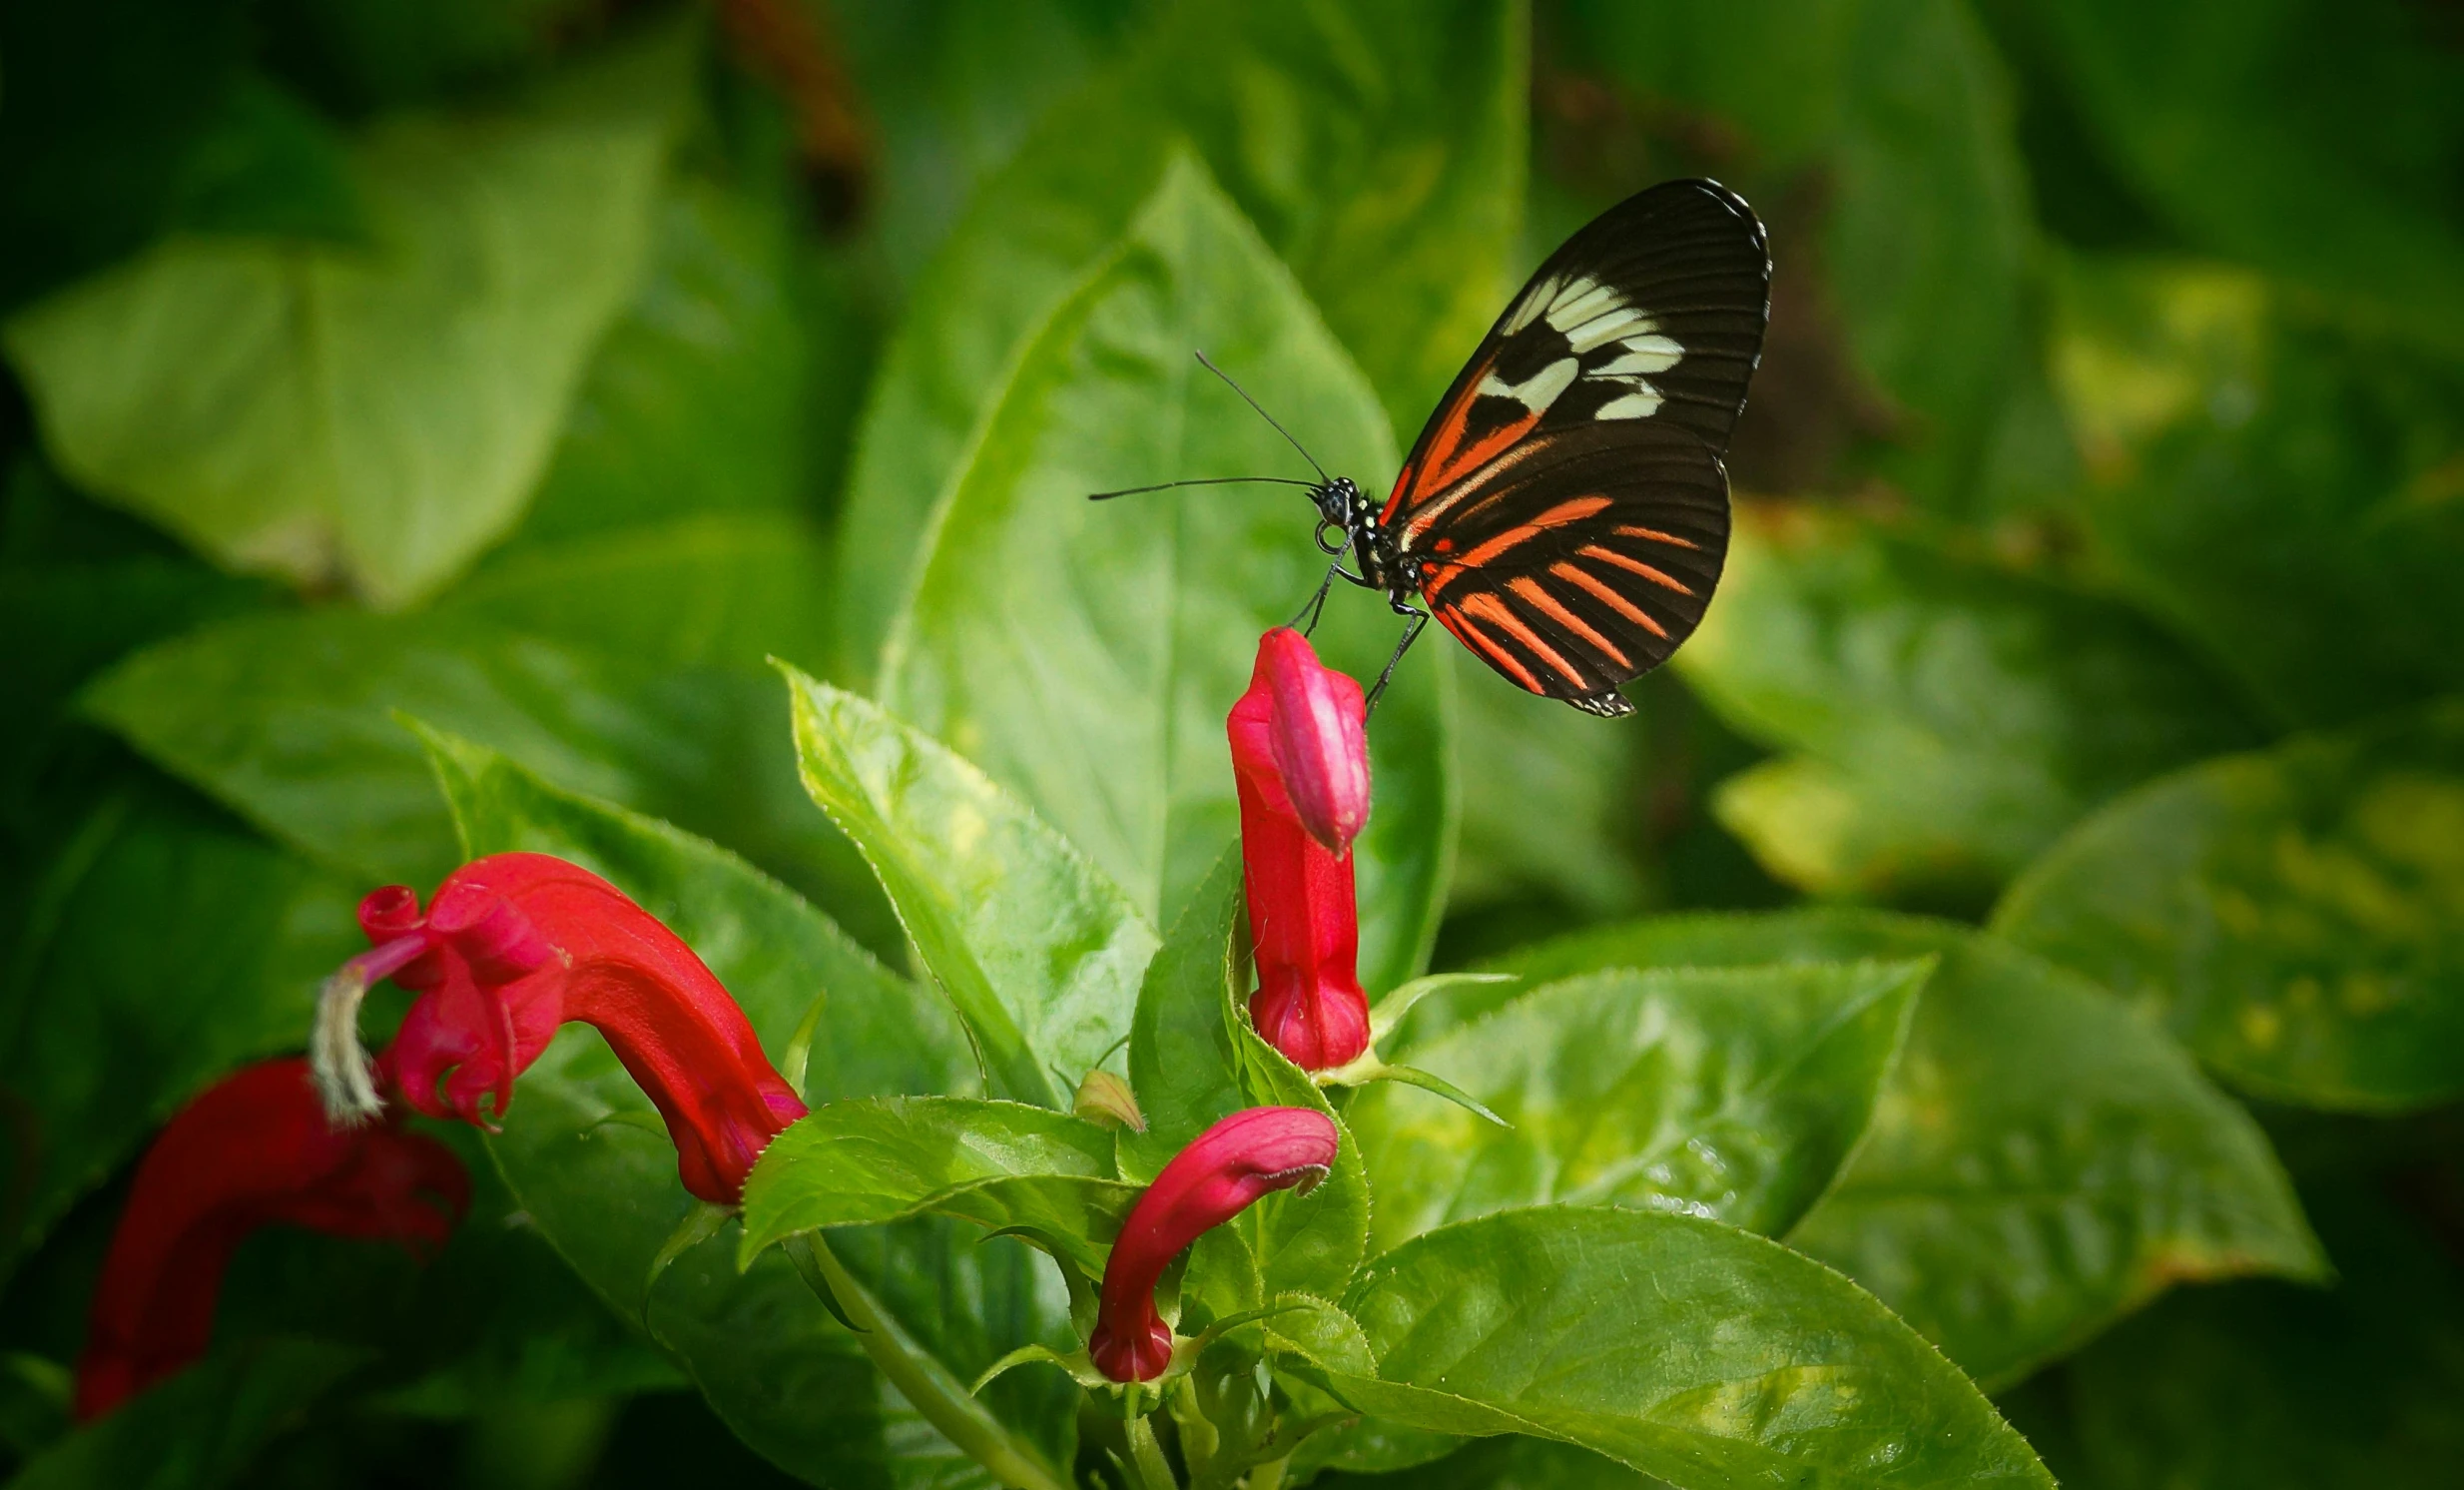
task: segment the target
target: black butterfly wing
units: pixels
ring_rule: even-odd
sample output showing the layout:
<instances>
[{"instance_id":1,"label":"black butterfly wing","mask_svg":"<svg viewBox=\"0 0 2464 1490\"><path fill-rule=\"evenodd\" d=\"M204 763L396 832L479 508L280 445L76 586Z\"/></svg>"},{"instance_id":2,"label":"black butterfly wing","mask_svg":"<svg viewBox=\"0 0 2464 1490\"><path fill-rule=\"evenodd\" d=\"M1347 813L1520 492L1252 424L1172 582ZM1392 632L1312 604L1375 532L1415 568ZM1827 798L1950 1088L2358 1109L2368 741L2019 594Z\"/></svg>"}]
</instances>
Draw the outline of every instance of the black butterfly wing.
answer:
<instances>
[{"instance_id":1,"label":"black butterfly wing","mask_svg":"<svg viewBox=\"0 0 2464 1490\"><path fill-rule=\"evenodd\" d=\"M1433 616L1500 673L1529 690L1610 716L1630 711L1615 688L1661 664L1698 626L1722 570L1730 526L1727 481L1719 460L1692 432L1672 422L1605 420L1529 436L1473 490L1410 561Z\"/></svg>"},{"instance_id":2,"label":"black butterfly wing","mask_svg":"<svg viewBox=\"0 0 2464 1490\"><path fill-rule=\"evenodd\" d=\"M1743 202L1713 182L1681 181L1650 188L1605 213L1559 247L1502 314L1418 439L1380 518L1439 618L1502 673L1527 688L1600 712L1624 712L1614 686L1659 664L1698 623L1724 556L1728 523L1724 453L1760 351L1768 316L1769 256L1763 229Z\"/></svg>"}]
</instances>

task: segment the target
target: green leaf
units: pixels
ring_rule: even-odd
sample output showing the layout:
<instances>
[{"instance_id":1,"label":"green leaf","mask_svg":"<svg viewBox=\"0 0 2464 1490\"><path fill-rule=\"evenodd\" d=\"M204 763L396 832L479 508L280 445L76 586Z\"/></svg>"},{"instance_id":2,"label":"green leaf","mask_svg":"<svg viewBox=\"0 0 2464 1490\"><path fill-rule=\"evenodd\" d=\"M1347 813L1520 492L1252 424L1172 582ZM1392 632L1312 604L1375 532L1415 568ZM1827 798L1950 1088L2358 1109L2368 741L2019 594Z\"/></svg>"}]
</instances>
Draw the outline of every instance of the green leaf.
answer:
<instances>
[{"instance_id":1,"label":"green leaf","mask_svg":"<svg viewBox=\"0 0 2464 1490\"><path fill-rule=\"evenodd\" d=\"M2153 210L2206 250L2247 262L2353 306L2389 329L2452 354L2464 348L2464 301L2455 272L2464 259L2464 220L2450 186L2464 158L2464 63L2430 37L2429 20L2396 5L2353 10L2284 3L2253 7L2213 0L2142 8L2117 0L2019 7L2025 29L2099 149ZM2282 102L2297 93L2303 106L2289 111Z\"/></svg>"},{"instance_id":2,"label":"green leaf","mask_svg":"<svg viewBox=\"0 0 2464 1490\"><path fill-rule=\"evenodd\" d=\"M654 668L624 656L572 647L472 619L392 617L335 610L251 617L193 632L133 656L89 687L85 707L154 760L314 857L364 880L431 885L459 861L448 819L439 809L415 740L397 723L396 710L487 742L560 784L658 813L726 840L805 886L827 885L826 869L845 851L801 799L776 688L756 672ZM663 616L680 651L697 616L724 615L724 605L702 597L722 575L748 589L776 568L744 547L723 568L686 544L671 565L636 571L628 597L645 612ZM523 565L482 587L476 607L587 635L598 576L587 554L559 576Z\"/></svg>"},{"instance_id":3,"label":"green leaf","mask_svg":"<svg viewBox=\"0 0 2464 1490\"><path fill-rule=\"evenodd\" d=\"M352 915L357 890L255 836L177 790L140 780L102 797L34 880L25 918L0 970L0 1089L14 1118L15 1138L6 1148L10 1204L0 1227L0 1269L48 1230L75 1199L111 1175L156 1127L198 1091L243 1063L301 1045L318 985L342 960L365 948Z\"/></svg>"},{"instance_id":4,"label":"green leaf","mask_svg":"<svg viewBox=\"0 0 2464 1490\"><path fill-rule=\"evenodd\" d=\"M815 361L826 354L801 314L794 214L788 204L680 172L658 202L650 257L638 292L591 357L514 547L701 515L785 514L799 510L809 495L814 453L829 447L812 441ZM817 577L811 604L828 611L833 580Z\"/></svg>"},{"instance_id":5,"label":"green leaf","mask_svg":"<svg viewBox=\"0 0 2464 1490\"><path fill-rule=\"evenodd\" d=\"M85 1425L26 1463L9 1483L13 1490L92 1490L108 1486L144 1486L148 1490L209 1490L243 1481L255 1458L275 1439L295 1427L321 1400L334 1394L370 1357L366 1350L307 1340L283 1340L217 1354L135 1398L105 1418Z\"/></svg>"},{"instance_id":6,"label":"green leaf","mask_svg":"<svg viewBox=\"0 0 2464 1490\"><path fill-rule=\"evenodd\" d=\"M1245 960L1235 940L1243 930L1242 863L1237 846L1225 850L1207 880L1192 896L1144 971L1126 1056L1131 1085L1148 1124L1144 1133L1122 1134L1117 1143L1124 1176L1150 1180L1172 1156L1215 1122L1248 1105L1236 1055L1236 1034L1242 1023L1232 977Z\"/></svg>"},{"instance_id":7,"label":"green leaf","mask_svg":"<svg viewBox=\"0 0 2464 1490\"><path fill-rule=\"evenodd\" d=\"M2093 477L2078 508L2116 581L2209 654L2282 722L2320 729L2348 724L2464 689L2464 653L2445 642L2464 628L2464 592L2451 579L2464 562L2464 503L2457 502L2454 457L2464 445L2464 377L2453 359L2424 356L2394 338L2324 323L2313 299L2245 272L2195 262L2079 260L2062 278L2056 366L2067 411L2083 427Z\"/></svg>"},{"instance_id":8,"label":"green leaf","mask_svg":"<svg viewBox=\"0 0 2464 1490\"><path fill-rule=\"evenodd\" d=\"M2005 69L1968 5L1956 0L1739 0L1712 6L1630 6L1611 0L1572 0L1563 47L1661 111L1675 104L1706 112L1745 146L1731 153L1748 174L1719 173L1779 220L1783 276L1814 260L1828 284L1799 281L1837 312L1853 362L1889 401L1859 389L1822 390L1849 409L1827 412L1842 436L1885 431L1899 447L1884 464L1896 483L1938 511L1991 513L2014 484L2045 490L2042 474L2007 468L2002 447L2028 379L2026 322L2029 261L2037 243ZM1825 182L1819 231L1787 232L1798 181L1817 171ZM1830 472L1784 472L1785 487Z\"/></svg>"},{"instance_id":9,"label":"green leaf","mask_svg":"<svg viewBox=\"0 0 2464 1490\"><path fill-rule=\"evenodd\" d=\"M1564 939L1509 960L1512 968L1538 980L1605 966L1735 966L1937 954L1943 960L1920 1001L1906 1050L1877 1107L1873 1128L1834 1188L1789 1234L1789 1243L1857 1278L1982 1382L2004 1384L2082 1343L2173 1282L2255 1273L2316 1277L2322 1262L2284 1174L2250 1116L2207 1083L2179 1047L2136 1019L2105 990L1998 940L1943 922L1852 911L1808 911L1762 916L1673 918Z\"/></svg>"},{"instance_id":10,"label":"green leaf","mask_svg":"<svg viewBox=\"0 0 2464 1490\"><path fill-rule=\"evenodd\" d=\"M1741 732L1802 754L1724 784L1715 807L1773 873L1814 893L1875 895L1911 889L1993 889L2099 802L2157 773L2260 738L2227 689L2156 627L2118 605L1948 553L1871 525L1784 508L1738 526L1717 608L1679 658L1687 680Z\"/></svg>"},{"instance_id":11,"label":"green leaf","mask_svg":"<svg viewBox=\"0 0 2464 1490\"><path fill-rule=\"evenodd\" d=\"M2098 1490L2145 1490L2187 1485L2235 1486L2247 1490L2429 1490L2451 1483L2464 1430L2464 1295L2448 1253L2371 1187L2345 1184L2314 1197L2340 1274L2332 1289L2299 1289L2259 1282L2185 1291L2125 1324L2065 1372L2082 1458Z\"/></svg>"},{"instance_id":12,"label":"green leaf","mask_svg":"<svg viewBox=\"0 0 2464 1490\"><path fill-rule=\"evenodd\" d=\"M1156 948L1156 936L1125 895L1070 845L973 766L869 702L782 666L790 685L800 763L807 790L871 863L929 975L949 999L974 1041L992 1092L1011 1099L1064 1108L1070 1094L1052 1086L1051 1069L1080 1074L1096 1065L1129 1028L1138 974Z\"/></svg>"},{"instance_id":13,"label":"green leaf","mask_svg":"<svg viewBox=\"0 0 2464 1490\"><path fill-rule=\"evenodd\" d=\"M1115 1180L1111 1131L1085 1119L1022 1104L917 1097L844 1101L823 1106L774 1139L747 1183L740 1260L749 1265L762 1250L795 1235L823 1228L882 1223L928 1212L951 1215L990 1229L1022 1228L1073 1245L1073 1259L1094 1273L1140 1187Z\"/></svg>"},{"instance_id":14,"label":"green leaf","mask_svg":"<svg viewBox=\"0 0 2464 1490\"><path fill-rule=\"evenodd\" d=\"M2270 751L2211 761L2152 785L2085 823L2016 884L1996 915L1996 930L2058 962L2101 980L2165 1022L2203 1059L2237 1085L2290 1103L2382 1113L2423 1106L2464 1095L2464 704L2448 706L2350 734L2302 737Z\"/></svg>"},{"instance_id":15,"label":"green leaf","mask_svg":"<svg viewBox=\"0 0 2464 1490\"><path fill-rule=\"evenodd\" d=\"M1360 1091L1345 1115L1363 1145L1377 1196L1371 1248L1380 1253L1438 1225L1516 1206L1550 1203L1611 1204L1708 1216L1771 1235L1785 1232L1828 1187L1865 1130L1930 968L1920 962L1732 970L1610 971L1569 980L1526 993L1496 1012L1409 1052L1409 1060L1457 1083L1512 1124L1503 1130L1465 1110L1386 1083Z\"/></svg>"},{"instance_id":16,"label":"green leaf","mask_svg":"<svg viewBox=\"0 0 2464 1490\"><path fill-rule=\"evenodd\" d=\"M1374 397L1287 273L1190 156L1180 154L1117 246L1054 311L1014 364L927 540L920 581L884 656L882 688L886 706L977 762L1073 840L1158 923L1174 919L1239 823L1223 718L1251 678L1258 634L1289 619L1327 572L1307 501L1289 490L1162 492L1097 505L1085 496L1193 471L1240 473L1282 469L1293 457L1280 436L1190 356L1200 348L1254 385L1279 390L1297 436L1333 468L1384 467L1393 453ZM1416 973L1432 936L1449 820L1443 666L1434 650L1401 669L1371 732L1377 808L1355 849L1361 898L1363 983L1382 990ZM1314 639L1329 663L1370 679L1391 653L1401 623L1383 604L1339 596Z\"/></svg>"},{"instance_id":17,"label":"green leaf","mask_svg":"<svg viewBox=\"0 0 2464 1490\"><path fill-rule=\"evenodd\" d=\"M1120 238L1186 141L1295 274L1376 384L1398 432L1415 430L1503 303L1519 216L1528 111L1528 18L1520 0L1449 0L1438 10L1406 0L1275 0L1257 5L1175 7L1136 52L1048 114L1006 168L987 182L911 297L912 314L888 350L863 432L849 498L842 641L851 677L870 677L938 507L1025 345ZM1252 385L1269 407L1300 414L1305 397ZM1167 469L1140 479L1216 473ZM1384 467L1363 474L1368 487L1384 483Z\"/></svg>"},{"instance_id":18,"label":"green leaf","mask_svg":"<svg viewBox=\"0 0 2464 1490\"><path fill-rule=\"evenodd\" d=\"M1540 891L1591 918L1632 913L1644 904L1645 881L1625 840L1652 733L1640 722L1609 727L1570 709L1538 708L1520 689L1498 686L1484 675L1455 690L1453 718L1459 781L1478 785L1462 793L1460 838L1446 902L1451 913Z\"/></svg>"},{"instance_id":19,"label":"green leaf","mask_svg":"<svg viewBox=\"0 0 2464 1490\"><path fill-rule=\"evenodd\" d=\"M886 1392L856 1338L835 1322L786 1257L772 1253L740 1272L735 1237L725 1232L679 1255L645 1294L649 1265L694 1204L677 1179L675 1152L663 1133L613 1118L654 1109L593 1031L567 1028L525 1075L491 1149L527 1214L597 1291L673 1353L730 1427L766 1456L817 1482L884 1486L906 1466L946 1461L952 1450ZM435 761L472 854L521 850L556 853L606 876L691 944L743 1006L768 1051L782 1050L819 989L831 996L806 1079L809 1101L963 1090L972 1078L965 1042L937 998L882 970L814 910L725 852L670 828L552 789L491 751L439 737ZM981 1243L944 1221L917 1221L870 1229L848 1263L918 1339L963 1379L1023 1342L1068 1339L1065 1312L1045 1300L1040 1260L1016 1242ZM1065 1387L1021 1377L988 1388L987 1405L1063 1460L1072 1422Z\"/></svg>"},{"instance_id":20,"label":"green leaf","mask_svg":"<svg viewBox=\"0 0 2464 1490\"><path fill-rule=\"evenodd\" d=\"M28 385L49 451L82 484L167 526L220 562L319 584L341 578L377 604L402 605L435 588L516 520L543 466L588 353L632 293L647 247L654 189L688 59L673 34L599 64L518 114L462 119L408 115L376 127L356 151L355 179L376 249L251 239L173 238L14 317L0 337Z\"/></svg>"},{"instance_id":21,"label":"green leaf","mask_svg":"<svg viewBox=\"0 0 2464 1490\"><path fill-rule=\"evenodd\" d=\"M1876 1300L1830 1270L1759 1236L1695 1216L1548 1206L1466 1221L1421 1236L1375 1262L1345 1299L1379 1358L1376 1378L1327 1372L1327 1384L1356 1407L1393 1421L1476 1436L1518 1431L1579 1443L1686 1490L1759 1483L1913 1486L2053 1486L2033 1454L1970 1382Z\"/></svg>"}]
</instances>

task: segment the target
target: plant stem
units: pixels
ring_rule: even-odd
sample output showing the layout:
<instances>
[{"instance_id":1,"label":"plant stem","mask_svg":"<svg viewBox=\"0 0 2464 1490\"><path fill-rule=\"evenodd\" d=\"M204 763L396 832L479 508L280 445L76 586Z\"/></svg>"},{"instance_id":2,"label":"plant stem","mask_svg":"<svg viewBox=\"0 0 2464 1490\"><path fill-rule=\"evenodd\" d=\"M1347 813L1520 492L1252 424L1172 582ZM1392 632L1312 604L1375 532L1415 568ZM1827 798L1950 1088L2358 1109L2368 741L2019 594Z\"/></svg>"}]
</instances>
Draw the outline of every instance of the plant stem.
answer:
<instances>
[{"instance_id":1,"label":"plant stem","mask_svg":"<svg viewBox=\"0 0 2464 1490\"><path fill-rule=\"evenodd\" d=\"M1289 1457L1260 1464L1251 1470L1246 1481L1246 1490L1282 1490Z\"/></svg>"},{"instance_id":2,"label":"plant stem","mask_svg":"<svg viewBox=\"0 0 2464 1490\"><path fill-rule=\"evenodd\" d=\"M811 1235L792 1238L786 1245L808 1284L835 1304L874 1363L919 1413L954 1445L1014 1490L1069 1490L1067 1482L1054 1472L1032 1447L1020 1441L967 1392L962 1384L915 1341L841 1264L822 1237Z\"/></svg>"},{"instance_id":3,"label":"plant stem","mask_svg":"<svg viewBox=\"0 0 2464 1490\"><path fill-rule=\"evenodd\" d=\"M1142 1483L1141 1490L1177 1490L1177 1482L1164 1456L1147 1417L1143 1415L1133 1415L1126 1420L1125 1431L1132 1453L1134 1467Z\"/></svg>"}]
</instances>

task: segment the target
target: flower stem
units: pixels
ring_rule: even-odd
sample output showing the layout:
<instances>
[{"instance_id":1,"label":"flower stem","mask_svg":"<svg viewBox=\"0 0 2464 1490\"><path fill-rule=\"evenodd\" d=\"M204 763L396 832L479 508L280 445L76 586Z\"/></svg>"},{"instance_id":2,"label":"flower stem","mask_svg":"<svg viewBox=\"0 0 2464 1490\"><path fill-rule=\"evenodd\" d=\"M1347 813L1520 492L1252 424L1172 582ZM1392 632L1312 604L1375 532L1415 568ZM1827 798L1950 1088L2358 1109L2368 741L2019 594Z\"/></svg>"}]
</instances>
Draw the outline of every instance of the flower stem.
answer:
<instances>
[{"instance_id":1,"label":"flower stem","mask_svg":"<svg viewBox=\"0 0 2464 1490\"><path fill-rule=\"evenodd\" d=\"M1143 1413L1128 1417L1125 1428L1135 1470L1141 1482L1140 1490L1177 1490L1177 1482L1155 1436L1149 1419Z\"/></svg>"},{"instance_id":2,"label":"flower stem","mask_svg":"<svg viewBox=\"0 0 2464 1490\"><path fill-rule=\"evenodd\" d=\"M791 1239L786 1245L807 1281L857 1333L857 1338L876 1365L917 1411L948 1440L1013 1490L1068 1490L1067 1484L1032 1447L1020 1441L967 1392L962 1384L915 1341L844 1267L821 1236L808 1235Z\"/></svg>"}]
</instances>

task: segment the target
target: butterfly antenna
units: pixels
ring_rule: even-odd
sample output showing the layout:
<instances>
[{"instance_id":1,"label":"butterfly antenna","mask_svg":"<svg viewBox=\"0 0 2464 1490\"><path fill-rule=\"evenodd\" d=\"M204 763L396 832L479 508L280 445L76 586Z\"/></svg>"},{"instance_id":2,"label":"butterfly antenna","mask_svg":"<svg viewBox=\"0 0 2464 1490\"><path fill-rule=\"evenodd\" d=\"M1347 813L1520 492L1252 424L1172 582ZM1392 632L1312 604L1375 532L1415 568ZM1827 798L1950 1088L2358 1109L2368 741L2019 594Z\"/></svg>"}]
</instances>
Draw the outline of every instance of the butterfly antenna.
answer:
<instances>
[{"instance_id":1,"label":"butterfly antenna","mask_svg":"<svg viewBox=\"0 0 2464 1490\"><path fill-rule=\"evenodd\" d=\"M1322 483L1331 482L1332 478L1325 469L1291 433L1242 388L1240 384L1207 358L1203 351L1198 351L1195 355L1200 364L1223 380L1290 443L1318 472Z\"/></svg>"},{"instance_id":2,"label":"butterfly antenna","mask_svg":"<svg viewBox=\"0 0 2464 1490\"><path fill-rule=\"evenodd\" d=\"M1104 500L1116 497L1184 486L1242 483L1268 483L1292 485L1315 489L1316 483L1290 478L1259 476L1253 477L1197 478L1184 479L1089 494L1089 500Z\"/></svg>"}]
</instances>

